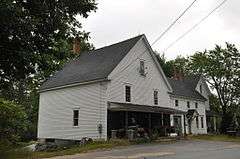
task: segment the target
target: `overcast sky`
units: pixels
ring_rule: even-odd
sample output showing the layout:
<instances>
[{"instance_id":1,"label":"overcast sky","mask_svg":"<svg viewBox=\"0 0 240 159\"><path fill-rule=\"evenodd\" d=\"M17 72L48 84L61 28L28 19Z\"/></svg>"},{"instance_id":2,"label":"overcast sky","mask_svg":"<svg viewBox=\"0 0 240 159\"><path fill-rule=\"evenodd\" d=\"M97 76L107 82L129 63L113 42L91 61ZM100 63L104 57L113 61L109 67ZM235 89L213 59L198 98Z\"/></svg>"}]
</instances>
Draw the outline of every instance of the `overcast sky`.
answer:
<instances>
[{"instance_id":1,"label":"overcast sky","mask_svg":"<svg viewBox=\"0 0 240 159\"><path fill-rule=\"evenodd\" d=\"M91 41L97 49L98 48L118 42L141 34L145 34L150 44L168 27L193 0L97 0L98 8L96 12L91 13L89 17L86 19L79 18L83 26L83 30L90 32ZM166 51L165 55L168 59L172 59L179 55L187 56L192 54L197 51L202 51L205 49L213 49L215 44L219 44L223 45L225 41L234 43L239 47L240 33L240 0L229 0L205 21L190 33L177 43ZM151 47L155 50L162 53L168 45L177 39L182 34L190 28L215 7L224 0L198 0L191 8L166 35Z\"/></svg>"}]
</instances>

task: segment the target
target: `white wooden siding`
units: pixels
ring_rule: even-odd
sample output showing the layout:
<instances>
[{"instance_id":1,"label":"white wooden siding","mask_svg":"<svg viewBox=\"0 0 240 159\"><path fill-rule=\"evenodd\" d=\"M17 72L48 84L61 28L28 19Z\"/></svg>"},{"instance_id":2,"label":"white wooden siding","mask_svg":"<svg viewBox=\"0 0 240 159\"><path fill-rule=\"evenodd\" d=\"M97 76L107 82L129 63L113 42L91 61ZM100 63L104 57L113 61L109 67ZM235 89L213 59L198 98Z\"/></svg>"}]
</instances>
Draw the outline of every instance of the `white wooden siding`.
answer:
<instances>
[{"instance_id":1,"label":"white wooden siding","mask_svg":"<svg viewBox=\"0 0 240 159\"><path fill-rule=\"evenodd\" d=\"M102 83L95 83L93 84L76 86L50 91L40 93L39 121L38 122L38 138L49 138L62 139L79 140L85 137L89 137L95 139L101 138L106 139L107 137L107 119L106 88L106 84ZM74 128L73 124L73 109L79 109L79 126ZM102 136L99 135L97 127L99 123L103 124L103 131Z\"/></svg>"},{"instance_id":2,"label":"white wooden siding","mask_svg":"<svg viewBox=\"0 0 240 159\"><path fill-rule=\"evenodd\" d=\"M108 84L107 95L108 93L108 101L115 102L119 102L123 103L127 101L125 101L125 85L130 83L131 87L131 103L137 104L148 105L154 105L153 91L157 89L159 93L158 94L159 101L158 106L167 107L171 107L170 102L170 98L168 94L168 87L164 81L163 76L158 69L156 64L152 58L146 46L145 42L141 38L136 44L113 71L109 76L110 81ZM140 64L140 60L144 60L147 74L146 77L142 76L139 72ZM140 57L137 59L135 58Z\"/></svg>"},{"instance_id":3,"label":"white wooden siding","mask_svg":"<svg viewBox=\"0 0 240 159\"><path fill-rule=\"evenodd\" d=\"M180 110L187 112L190 109L196 109L199 114L199 127L198 129L196 125L196 121L195 118L192 122L191 129L193 134L207 134L206 117L205 106L205 102L195 100L180 98L175 97L171 97L171 103L174 108ZM204 118L204 128L201 128L201 123L200 116L203 116ZM178 100L178 107L175 107L175 100ZM190 103L190 108L187 107L187 101L191 102ZM198 108L195 108L195 103L197 102L198 104ZM186 131L188 134L188 127L186 127ZM184 127L183 122L182 123L182 127ZM187 125L187 120L186 123Z\"/></svg>"}]
</instances>

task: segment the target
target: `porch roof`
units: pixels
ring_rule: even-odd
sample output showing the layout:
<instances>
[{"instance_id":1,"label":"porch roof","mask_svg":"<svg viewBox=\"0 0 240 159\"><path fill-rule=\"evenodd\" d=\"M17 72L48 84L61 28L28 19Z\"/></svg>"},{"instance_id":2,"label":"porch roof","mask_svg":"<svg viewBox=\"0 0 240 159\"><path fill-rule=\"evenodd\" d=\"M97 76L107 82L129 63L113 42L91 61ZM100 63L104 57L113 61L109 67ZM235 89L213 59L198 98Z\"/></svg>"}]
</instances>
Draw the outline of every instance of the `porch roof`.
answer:
<instances>
[{"instance_id":1,"label":"porch roof","mask_svg":"<svg viewBox=\"0 0 240 159\"><path fill-rule=\"evenodd\" d=\"M190 109L188 110L186 115L188 119L191 119L197 115L199 115L198 111L195 109Z\"/></svg>"},{"instance_id":2,"label":"porch roof","mask_svg":"<svg viewBox=\"0 0 240 159\"><path fill-rule=\"evenodd\" d=\"M123 103L113 102L109 102L108 106L108 110L115 111L129 111L138 112L155 113L161 113L176 114L185 114L188 113L180 110L179 110L171 108L162 107L158 106L143 105L128 103Z\"/></svg>"}]
</instances>

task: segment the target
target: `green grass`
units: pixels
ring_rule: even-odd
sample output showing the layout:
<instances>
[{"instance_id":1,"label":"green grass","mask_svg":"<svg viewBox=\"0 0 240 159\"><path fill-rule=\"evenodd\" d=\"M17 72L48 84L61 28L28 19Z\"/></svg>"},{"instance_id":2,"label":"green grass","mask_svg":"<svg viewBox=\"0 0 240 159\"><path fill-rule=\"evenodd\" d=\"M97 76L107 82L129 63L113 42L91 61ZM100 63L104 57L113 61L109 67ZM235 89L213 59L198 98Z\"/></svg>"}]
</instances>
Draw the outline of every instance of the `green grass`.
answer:
<instances>
[{"instance_id":1,"label":"green grass","mask_svg":"<svg viewBox=\"0 0 240 159\"><path fill-rule=\"evenodd\" d=\"M236 137L227 135L197 135L195 136L188 136L188 139L194 139L203 140L218 141L234 142L240 142L240 137Z\"/></svg>"},{"instance_id":2,"label":"green grass","mask_svg":"<svg viewBox=\"0 0 240 159\"><path fill-rule=\"evenodd\" d=\"M110 149L119 146L125 146L130 145L130 142L126 140L111 140L109 141L100 141L91 143L81 147L76 145L68 148L63 148L57 149L53 151L49 152L43 151L45 152L31 152L24 150L14 150L10 151L7 153L3 154L5 159L38 159L52 157L57 156L70 155L87 152L98 149Z\"/></svg>"}]
</instances>

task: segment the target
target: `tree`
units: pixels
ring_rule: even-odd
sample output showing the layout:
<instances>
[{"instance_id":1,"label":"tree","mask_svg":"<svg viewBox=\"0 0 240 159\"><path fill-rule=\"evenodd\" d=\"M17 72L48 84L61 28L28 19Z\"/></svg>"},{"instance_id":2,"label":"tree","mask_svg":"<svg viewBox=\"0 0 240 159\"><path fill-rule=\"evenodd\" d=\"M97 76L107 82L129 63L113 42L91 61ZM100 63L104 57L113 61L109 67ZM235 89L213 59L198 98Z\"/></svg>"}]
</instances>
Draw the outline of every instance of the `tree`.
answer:
<instances>
[{"instance_id":1,"label":"tree","mask_svg":"<svg viewBox=\"0 0 240 159\"><path fill-rule=\"evenodd\" d=\"M71 57L70 47L67 46L62 52L61 49L63 44L68 44L71 39L76 36L81 39L84 46L88 43L89 33L81 31L81 24L77 21L76 16L80 15L86 18L89 12L96 10L96 4L94 0L78 0L74 1L68 0L36 0L32 1L26 0L4 0L0 2L0 58L1 62L0 69L1 91L3 89L11 90L13 86L18 88L25 84L30 76L37 74L43 75L44 77L48 77L51 73L59 68L63 62ZM86 45L90 47L92 45L88 44ZM11 98L11 94L7 94Z\"/></svg>"},{"instance_id":2,"label":"tree","mask_svg":"<svg viewBox=\"0 0 240 159\"><path fill-rule=\"evenodd\" d=\"M159 63L161 66L166 76L170 78L174 76L174 73L180 72L181 73L185 76L186 76L190 73L189 72L187 68L188 62L188 58L182 57L183 56L178 56L173 60L167 61L164 54L160 55L159 53L155 52L155 54Z\"/></svg>"},{"instance_id":3,"label":"tree","mask_svg":"<svg viewBox=\"0 0 240 159\"><path fill-rule=\"evenodd\" d=\"M169 78L173 76L174 70L174 63L171 61L167 61L166 58L164 54L160 55L159 53L155 52L156 57L165 74L168 78L169 76Z\"/></svg>"},{"instance_id":4,"label":"tree","mask_svg":"<svg viewBox=\"0 0 240 159\"><path fill-rule=\"evenodd\" d=\"M89 42L89 33L82 30L81 23L76 19L77 14L87 19L89 13L96 10L96 5L95 0L77 0L73 1L69 0L36 0L32 1L28 0L2 0L0 3L0 81L0 97L13 101L22 106L27 115L28 123L27 122L28 134L25 133L24 136L36 136L36 128L38 105L38 97L39 99L38 89L41 83L54 72L59 69L69 60L76 56L71 50L71 45L75 36L80 41L81 51L92 49L94 48Z\"/></svg>"},{"instance_id":5,"label":"tree","mask_svg":"<svg viewBox=\"0 0 240 159\"><path fill-rule=\"evenodd\" d=\"M221 126L222 128L222 132L226 132L230 121L228 117L228 109L235 105L239 105L240 100L239 95L240 71L240 54L237 48L232 44L226 43L226 48L223 48L217 45L216 45L215 49L207 51L202 52L198 52L191 56L190 61L189 67L192 73L203 74L210 86L216 90L220 105L221 105L223 117Z\"/></svg>"}]
</instances>

